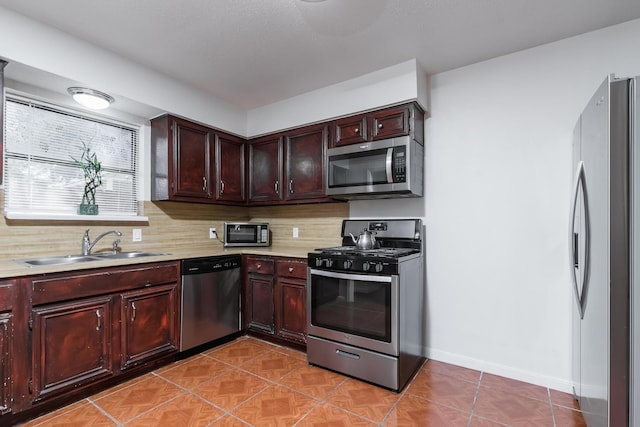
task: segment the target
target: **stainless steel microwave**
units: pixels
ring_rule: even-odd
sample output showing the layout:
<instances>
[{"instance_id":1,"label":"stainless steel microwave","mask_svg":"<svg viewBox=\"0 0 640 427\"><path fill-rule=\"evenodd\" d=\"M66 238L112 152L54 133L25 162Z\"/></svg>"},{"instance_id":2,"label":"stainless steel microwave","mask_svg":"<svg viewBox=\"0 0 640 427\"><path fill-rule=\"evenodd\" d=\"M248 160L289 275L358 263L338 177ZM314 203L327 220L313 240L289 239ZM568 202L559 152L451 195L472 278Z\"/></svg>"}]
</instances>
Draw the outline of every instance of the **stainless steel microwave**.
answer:
<instances>
[{"instance_id":1,"label":"stainless steel microwave","mask_svg":"<svg viewBox=\"0 0 640 427\"><path fill-rule=\"evenodd\" d=\"M224 247L241 246L270 246L270 232L269 223L247 222L224 222Z\"/></svg>"},{"instance_id":2,"label":"stainless steel microwave","mask_svg":"<svg viewBox=\"0 0 640 427\"><path fill-rule=\"evenodd\" d=\"M424 149L422 145L408 136L350 145L327 149L327 160L328 168L326 190L327 195L340 199L394 198L399 197L419 197L423 195L424 166Z\"/></svg>"}]
</instances>

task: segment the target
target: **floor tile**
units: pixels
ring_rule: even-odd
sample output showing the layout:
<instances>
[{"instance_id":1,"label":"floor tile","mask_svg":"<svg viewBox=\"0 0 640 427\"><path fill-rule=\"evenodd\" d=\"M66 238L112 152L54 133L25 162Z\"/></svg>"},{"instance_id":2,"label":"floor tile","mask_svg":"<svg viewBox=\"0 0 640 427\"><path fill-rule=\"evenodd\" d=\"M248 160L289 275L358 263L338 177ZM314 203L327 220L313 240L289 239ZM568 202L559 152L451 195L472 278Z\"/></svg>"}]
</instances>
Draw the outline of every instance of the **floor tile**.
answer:
<instances>
[{"instance_id":1,"label":"floor tile","mask_svg":"<svg viewBox=\"0 0 640 427\"><path fill-rule=\"evenodd\" d=\"M224 412L217 409L212 405L192 395L185 394L165 403L125 424L126 427L153 427L170 426L193 427L204 427L209 425L211 421L224 415Z\"/></svg>"},{"instance_id":2,"label":"floor tile","mask_svg":"<svg viewBox=\"0 0 640 427\"><path fill-rule=\"evenodd\" d=\"M413 395L447 406L460 410L466 413L470 413L474 402L478 385L458 378L422 370L415 378L407 389L405 393Z\"/></svg>"},{"instance_id":3,"label":"floor tile","mask_svg":"<svg viewBox=\"0 0 640 427\"><path fill-rule=\"evenodd\" d=\"M427 426L450 427L466 427L469 419L470 413L461 411L445 406L411 395L404 395L384 422L384 427L404 427Z\"/></svg>"},{"instance_id":4,"label":"floor tile","mask_svg":"<svg viewBox=\"0 0 640 427\"><path fill-rule=\"evenodd\" d=\"M312 396L319 399L323 399L337 387L347 379L343 376L322 368L313 366L305 365L293 371L278 381L279 383L295 390Z\"/></svg>"},{"instance_id":5,"label":"floor tile","mask_svg":"<svg viewBox=\"0 0 640 427\"><path fill-rule=\"evenodd\" d=\"M273 350L282 353L289 356L300 360L307 361L307 356L304 352L284 347L277 347Z\"/></svg>"},{"instance_id":6,"label":"floor tile","mask_svg":"<svg viewBox=\"0 0 640 427\"><path fill-rule=\"evenodd\" d=\"M275 351L268 351L270 352L263 353L248 361L239 366L244 369L261 377L273 380L277 380L296 369L308 365L306 362Z\"/></svg>"},{"instance_id":7,"label":"floor tile","mask_svg":"<svg viewBox=\"0 0 640 427\"><path fill-rule=\"evenodd\" d=\"M239 419L229 415L227 415L209 425L212 427L246 427L250 426L250 425Z\"/></svg>"},{"instance_id":8,"label":"floor tile","mask_svg":"<svg viewBox=\"0 0 640 427\"><path fill-rule=\"evenodd\" d=\"M326 398L327 403L332 404L341 408L357 414L375 422L381 422L389 412L399 399L399 395L385 389L350 378L336 388L336 390Z\"/></svg>"},{"instance_id":9,"label":"floor tile","mask_svg":"<svg viewBox=\"0 0 640 427\"><path fill-rule=\"evenodd\" d=\"M296 427L336 427L372 427L377 425L377 424L327 404L321 404L315 408L296 425Z\"/></svg>"},{"instance_id":10,"label":"floor tile","mask_svg":"<svg viewBox=\"0 0 640 427\"><path fill-rule=\"evenodd\" d=\"M187 389L191 389L203 383L211 380L215 377L229 370L230 366L226 364L209 357L203 356L198 356L190 360L186 363L181 364L172 369L158 373L158 375Z\"/></svg>"},{"instance_id":11,"label":"floor tile","mask_svg":"<svg viewBox=\"0 0 640 427\"><path fill-rule=\"evenodd\" d=\"M473 413L477 416L517 427L522 426L534 427L532 426L544 426L553 427L554 424L551 412L551 407L550 403L529 398L506 391L481 386L479 390Z\"/></svg>"},{"instance_id":12,"label":"floor tile","mask_svg":"<svg viewBox=\"0 0 640 427\"><path fill-rule=\"evenodd\" d=\"M507 424L500 423L495 421L473 416L469 425L469 427L509 427L509 425ZM560 427L562 426L558 426L556 427Z\"/></svg>"},{"instance_id":13,"label":"floor tile","mask_svg":"<svg viewBox=\"0 0 640 427\"><path fill-rule=\"evenodd\" d=\"M25 426L52 427L67 427L71 426L76 427L116 427L117 424L97 408L89 402L83 401L83 404L73 405L66 410L60 410L48 415L43 418L37 419L32 422L25 424Z\"/></svg>"},{"instance_id":14,"label":"floor tile","mask_svg":"<svg viewBox=\"0 0 640 427\"><path fill-rule=\"evenodd\" d=\"M94 403L117 420L122 423L129 421L138 415L184 393L180 388L156 376L151 376L143 381L137 382L108 395L95 399Z\"/></svg>"},{"instance_id":15,"label":"floor tile","mask_svg":"<svg viewBox=\"0 0 640 427\"><path fill-rule=\"evenodd\" d=\"M273 349L273 346L267 344L261 341L249 338L245 339L242 339L236 342L235 341L225 346L213 349L204 353L206 355L229 364L238 365L247 361L261 354Z\"/></svg>"},{"instance_id":16,"label":"floor tile","mask_svg":"<svg viewBox=\"0 0 640 427\"><path fill-rule=\"evenodd\" d=\"M219 376L213 381L204 384L194 389L193 393L226 410L230 410L254 396L272 384L254 375L234 368L228 372Z\"/></svg>"},{"instance_id":17,"label":"floor tile","mask_svg":"<svg viewBox=\"0 0 640 427\"><path fill-rule=\"evenodd\" d=\"M291 426L309 412L312 408L318 404L318 401L291 390L280 386L275 385L268 388L234 410L233 415L253 425L260 426Z\"/></svg>"},{"instance_id":18,"label":"floor tile","mask_svg":"<svg viewBox=\"0 0 640 427\"><path fill-rule=\"evenodd\" d=\"M562 407L554 406L553 410L556 426L561 427L587 427L586 422L581 412L577 411L567 408Z\"/></svg>"},{"instance_id":19,"label":"floor tile","mask_svg":"<svg viewBox=\"0 0 640 427\"><path fill-rule=\"evenodd\" d=\"M80 407L86 405L92 405L87 399L83 399L83 400L76 402L52 412L51 412L31 421L25 423L20 426L23 427L31 427L45 422L46 421L56 417L59 417Z\"/></svg>"},{"instance_id":20,"label":"floor tile","mask_svg":"<svg viewBox=\"0 0 640 427\"><path fill-rule=\"evenodd\" d=\"M579 410L579 404L572 394L566 393L561 392L556 390L550 390L550 395L552 404L562 406L568 408Z\"/></svg>"},{"instance_id":21,"label":"floor tile","mask_svg":"<svg viewBox=\"0 0 640 427\"><path fill-rule=\"evenodd\" d=\"M426 361L421 370L451 376L471 382L478 382L480 379L480 371L478 371L430 359Z\"/></svg>"},{"instance_id":22,"label":"floor tile","mask_svg":"<svg viewBox=\"0 0 640 427\"><path fill-rule=\"evenodd\" d=\"M549 402L549 396L547 388L500 376L485 373L483 374L480 382L481 386L488 387L530 398L546 402Z\"/></svg>"},{"instance_id":23,"label":"floor tile","mask_svg":"<svg viewBox=\"0 0 640 427\"><path fill-rule=\"evenodd\" d=\"M96 400L117 392L124 389L128 388L137 383L142 382L155 377L155 375L151 373L147 373L139 377L134 378L115 386L101 392L95 394L88 399L94 401Z\"/></svg>"}]
</instances>

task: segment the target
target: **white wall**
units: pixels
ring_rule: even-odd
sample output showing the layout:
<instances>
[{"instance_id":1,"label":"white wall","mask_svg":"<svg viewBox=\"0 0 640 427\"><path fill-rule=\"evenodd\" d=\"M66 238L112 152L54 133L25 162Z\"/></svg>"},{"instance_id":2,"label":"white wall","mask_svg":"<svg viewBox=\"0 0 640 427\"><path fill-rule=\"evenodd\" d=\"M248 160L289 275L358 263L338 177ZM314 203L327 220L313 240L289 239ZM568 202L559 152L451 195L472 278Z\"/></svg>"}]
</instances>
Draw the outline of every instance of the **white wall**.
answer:
<instances>
[{"instance_id":1,"label":"white wall","mask_svg":"<svg viewBox=\"0 0 640 427\"><path fill-rule=\"evenodd\" d=\"M275 103L251 110L247 113L247 135L255 136L347 115L405 101L417 100L424 108L428 107L427 93L423 89L426 85L426 75L414 59L402 63L366 74L350 80L326 87Z\"/></svg>"},{"instance_id":2,"label":"white wall","mask_svg":"<svg viewBox=\"0 0 640 427\"><path fill-rule=\"evenodd\" d=\"M566 391L571 391L571 314L572 294L570 288L567 233L571 179L571 138L574 124L592 93L610 72L622 76L640 75L640 57L637 53L637 44L640 39L640 19L631 22L459 69L431 76L431 117L426 122L426 196L420 201L360 201L351 203L351 217L388 216L423 216L427 230L427 307L428 355L433 358L516 378Z\"/></svg>"}]
</instances>

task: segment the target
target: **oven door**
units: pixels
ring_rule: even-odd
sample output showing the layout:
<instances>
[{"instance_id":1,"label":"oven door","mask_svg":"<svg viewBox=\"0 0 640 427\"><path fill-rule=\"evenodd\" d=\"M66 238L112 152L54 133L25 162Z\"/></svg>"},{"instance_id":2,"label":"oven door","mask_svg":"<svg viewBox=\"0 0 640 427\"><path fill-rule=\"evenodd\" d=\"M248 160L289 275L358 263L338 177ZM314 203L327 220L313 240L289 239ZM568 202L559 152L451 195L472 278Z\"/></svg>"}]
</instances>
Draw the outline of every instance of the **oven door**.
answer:
<instances>
[{"instance_id":1,"label":"oven door","mask_svg":"<svg viewBox=\"0 0 640 427\"><path fill-rule=\"evenodd\" d=\"M308 269L308 334L394 356L399 356L398 333L398 275L367 275Z\"/></svg>"}]
</instances>

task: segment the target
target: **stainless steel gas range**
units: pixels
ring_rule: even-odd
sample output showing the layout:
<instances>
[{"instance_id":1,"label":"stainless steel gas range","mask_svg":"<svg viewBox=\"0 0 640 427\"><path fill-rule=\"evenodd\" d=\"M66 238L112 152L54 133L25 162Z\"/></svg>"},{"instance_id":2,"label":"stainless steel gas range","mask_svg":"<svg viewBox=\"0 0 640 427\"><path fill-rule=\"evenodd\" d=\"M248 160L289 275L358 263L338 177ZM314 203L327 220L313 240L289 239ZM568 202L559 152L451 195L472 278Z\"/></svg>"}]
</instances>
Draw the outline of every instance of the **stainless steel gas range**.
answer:
<instances>
[{"instance_id":1,"label":"stainless steel gas range","mask_svg":"<svg viewBox=\"0 0 640 427\"><path fill-rule=\"evenodd\" d=\"M418 219L387 219L383 220L344 220L342 226L342 246L318 249L308 254L308 328L307 351L309 363L349 375L399 392L424 361L425 327L424 253L422 249L422 221Z\"/></svg>"}]
</instances>

